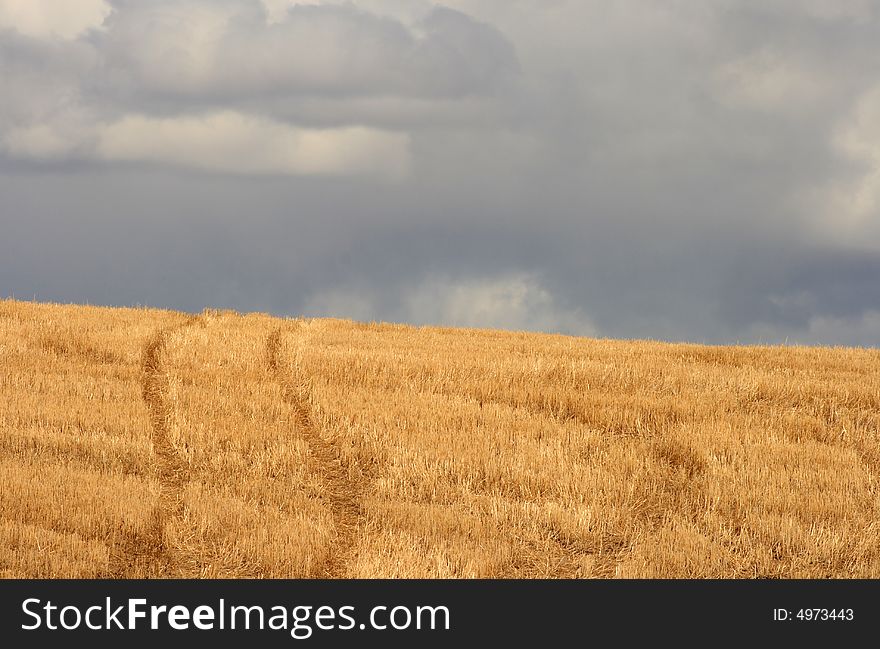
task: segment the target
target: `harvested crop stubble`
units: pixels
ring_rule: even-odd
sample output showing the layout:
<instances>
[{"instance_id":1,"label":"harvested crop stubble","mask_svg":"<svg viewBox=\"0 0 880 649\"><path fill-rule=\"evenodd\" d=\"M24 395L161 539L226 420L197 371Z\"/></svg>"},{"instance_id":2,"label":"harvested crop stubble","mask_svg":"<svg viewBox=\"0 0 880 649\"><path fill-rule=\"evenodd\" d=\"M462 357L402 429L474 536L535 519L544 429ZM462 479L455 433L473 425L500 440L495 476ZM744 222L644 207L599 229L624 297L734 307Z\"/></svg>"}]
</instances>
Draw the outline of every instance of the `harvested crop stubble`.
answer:
<instances>
[{"instance_id":1,"label":"harvested crop stubble","mask_svg":"<svg viewBox=\"0 0 880 649\"><path fill-rule=\"evenodd\" d=\"M15 577L145 576L254 577L880 577L880 350L785 347L718 347L321 320L304 322L213 310L196 317L148 309L109 309L0 301L0 575Z\"/></svg>"}]
</instances>

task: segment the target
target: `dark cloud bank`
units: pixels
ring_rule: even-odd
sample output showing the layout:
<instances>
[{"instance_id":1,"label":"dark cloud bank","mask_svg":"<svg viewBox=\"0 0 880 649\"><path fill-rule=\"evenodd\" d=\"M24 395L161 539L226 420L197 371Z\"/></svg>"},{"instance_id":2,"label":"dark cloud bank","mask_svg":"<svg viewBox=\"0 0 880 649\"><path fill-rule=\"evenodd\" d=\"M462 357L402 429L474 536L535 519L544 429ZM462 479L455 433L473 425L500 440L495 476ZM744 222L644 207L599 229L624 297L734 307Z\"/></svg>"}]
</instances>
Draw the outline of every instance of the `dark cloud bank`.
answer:
<instances>
[{"instance_id":1,"label":"dark cloud bank","mask_svg":"<svg viewBox=\"0 0 880 649\"><path fill-rule=\"evenodd\" d=\"M190 310L211 306L249 310L692 341L880 345L880 10L875 2L684 2L647 10L644 3L455 1L442 5L384 0L285 7L285 2L199 1L82 0L84 28L63 34L39 16L40 1L0 11L0 292L20 298L121 305L146 304Z\"/></svg>"}]
</instances>

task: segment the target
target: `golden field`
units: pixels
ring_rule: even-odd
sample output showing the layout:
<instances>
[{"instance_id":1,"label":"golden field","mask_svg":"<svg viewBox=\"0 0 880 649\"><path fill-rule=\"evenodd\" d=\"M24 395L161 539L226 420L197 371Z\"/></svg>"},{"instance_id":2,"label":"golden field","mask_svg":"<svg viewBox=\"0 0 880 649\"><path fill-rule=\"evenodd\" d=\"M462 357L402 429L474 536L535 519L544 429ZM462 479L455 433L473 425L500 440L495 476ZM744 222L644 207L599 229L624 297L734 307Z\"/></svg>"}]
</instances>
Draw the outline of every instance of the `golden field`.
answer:
<instances>
[{"instance_id":1,"label":"golden field","mask_svg":"<svg viewBox=\"0 0 880 649\"><path fill-rule=\"evenodd\" d=\"M0 577L819 577L880 577L880 350L794 347L719 347L322 320L290 320L209 310L197 316L157 310L48 305L0 300Z\"/></svg>"}]
</instances>

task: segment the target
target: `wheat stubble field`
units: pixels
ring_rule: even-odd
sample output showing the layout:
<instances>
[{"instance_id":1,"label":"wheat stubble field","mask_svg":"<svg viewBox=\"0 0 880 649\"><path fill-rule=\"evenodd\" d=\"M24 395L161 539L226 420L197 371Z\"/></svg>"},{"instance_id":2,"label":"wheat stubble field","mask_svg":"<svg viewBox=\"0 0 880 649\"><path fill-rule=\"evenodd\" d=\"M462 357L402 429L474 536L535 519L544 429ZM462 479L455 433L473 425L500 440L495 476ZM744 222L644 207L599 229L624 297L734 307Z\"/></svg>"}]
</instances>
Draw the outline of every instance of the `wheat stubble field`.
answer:
<instances>
[{"instance_id":1,"label":"wheat stubble field","mask_svg":"<svg viewBox=\"0 0 880 649\"><path fill-rule=\"evenodd\" d=\"M321 320L290 320L209 310L197 316L157 310L48 305L0 300L0 577L20 577L880 577L880 350L789 347L718 347Z\"/></svg>"}]
</instances>

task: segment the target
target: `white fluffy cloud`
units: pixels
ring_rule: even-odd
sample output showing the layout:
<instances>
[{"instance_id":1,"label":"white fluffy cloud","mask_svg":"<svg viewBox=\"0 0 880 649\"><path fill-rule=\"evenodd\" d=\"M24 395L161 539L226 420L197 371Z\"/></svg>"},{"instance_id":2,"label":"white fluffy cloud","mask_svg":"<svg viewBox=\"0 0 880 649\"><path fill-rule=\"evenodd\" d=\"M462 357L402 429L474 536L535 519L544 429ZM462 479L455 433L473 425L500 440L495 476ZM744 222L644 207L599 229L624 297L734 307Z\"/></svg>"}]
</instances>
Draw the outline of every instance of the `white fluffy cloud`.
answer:
<instances>
[{"instance_id":1,"label":"white fluffy cloud","mask_svg":"<svg viewBox=\"0 0 880 649\"><path fill-rule=\"evenodd\" d=\"M716 72L714 80L715 91L722 101L733 107L777 112L786 110L793 106L808 107L822 98L823 92L828 90L815 66L808 66L796 57L790 57L769 47L760 49L735 60L725 62Z\"/></svg>"},{"instance_id":2,"label":"white fluffy cloud","mask_svg":"<svg viewBox=\"0 0 880 649\"><path fill-rule=\"evenodd\" d=\"M99 28L112 10L105 0L0 0L0 28L13 29L25 35L38 38L57 37L65 39L74 39L90 29Z\"/></svg>"},{"instance_id":3,"label":"white fluffy cloud","mask_svg":"<svg viewBox=\"0 0 880 649\"><path fill-rule=\"evenodd\" d=\"M803 209L813 215L812 226L822 237L845 245L880 250L880 159L880 85L863 94L850 112L838 123L831 136L831 148L845 164L844 169L823 186L805 189L801 195Z\"/></svg>"},{"instance_id":4,"label":"white fluffy cloud","mask_svg":"<svg viewBox=\"0 0 880 649\"><path fill-rule=\"evenodd\" d=\"M377 96L388 95L442 97L481 94L516 67L513 48L488 25L477 23L462 13L436 6L412 27L395 16L375 13L350 3L292 4L283 11L275 5L268 18L259 3L234 0L211 2L204 0L156 0L121 6L107 22L106 39L100 44L106 56L112 83L137 93L219 100L244 99L254 94L274 96L330 95L335 96Z\"/></svg>"},{"instance_id":5,"label":"white fluffy cloud","mask_svg":"<svg viewBox=\"0 0 880 649\"><path fill-rule=\"evenodd\" d=\"M876 10L876 4L871 0L779 0L769 3L763 0L759 0L762 4L771 6L781 13L789 13L801 11L814 18L822 20L848 20L861 22L870 19Z\"/></svg>"},{"instance_id":6,"label":"white fluffy cloud","mask_svg":"<svg viewBox=\"0 0 880 649\"><path fill-rule=\"evenodd\" d=\"M72 120L13 129L1 140L8 154L33 159L75 158L163 164L214 172L252 175L261 174L294 175L360 175L380 177L392 180L405 178L410 166L409 137L404 134L353 126L331 129L301 129L260 117L227 111L207 115L159 118L131 114L110 123L76 124Z\"/></svg>"},{"instance_id":7,"label":"white fluffy cloud","mask_svg":"<svg viewBox=\"0 0 880 649\"><path fill-rule=\"evenodd\" d=\"M807 327L806 342L813 344L860 345L866 340L880 340L880 310L870 310L850 318L827 315L817 315L810 319Z\"/></svg>"},{"instance_id":8,"label":"white fluffy cloud","mask_svg":"<svg viewBox=\"0 0 880 649\"><path fill-rule=\"evenodd\" d=\"M91 160L141 162L232 174L353 175L400 180L410 174L412 129L426 121L458 123L477 114L490 121L495 111L484 98L496 81L517 67L514 50L499 33L459 12L420 2L408 5L388 0L307 3L240 0L72 0L68 2L0 0L0 27L12 25L13 31L0 32L0 72L6 80L8 97L0 106L0 152L13 159L44 161Z\"/></svg>"},{"instance_id":9,"label":"white fluffy cloud","mask_svg":"<svg viewBox=\"0 0 880 649\"><path fill-rule=\"evenodd\" d=\"M99 130L96 154L103 159L166 163L212 171L249 174L333 175L354 174L401 178L407 174L409 166L408 136L359 127L317 130L299 129L265 119L232 112L224 112L202 117L152 118L141 116L128 116Z\"/></svg>"},{"instance_id":10,"label":"white fluffy cloud","mask_svg":"<svg viewBox=\"0 0 880 649\"><path fill-rule=\"evenodd\" d=\"M410 26L415 26L433 9L434 3L428 0L310 0L306 2L299 0L261 0L267 16L267 21L271 24L276 24L284 22L290 9L297 5L350 5L356 7L360 10L378 15L390 16Z\"/></svg>"},{"instance_id":11,"label":"white fluffy cloud","mask_svg":"<svg viewBox=\"0 0 880 649\"><path fill-rule=\"evenodd\" d=\"M454 279L447 277L431 277L403 291L391 308L395 318L401 321L419 324L564 333L579 335L596 335L596 327L581 310L563 307L534 275L526 273L512 273L500 276ZM387 314L389 309L381 310L378 296L371 296L363 291L343 289L327 291L313 297L303 310L306 314L370 320L379 317L380 311Z\"/></svg>"},{"instance_id":12,"label":"white fluffy cloud","mask_svg":"<svg viewBox=\"0 0 880 649\"><path fill-rule=\"evenodd\" d=\"M74 153L83 143L83 133L65 124L57 123L43 123L11 129L0 139L0 149L13 157L32 160L58 160L72 157Z\"/></svg>"},{"instance_id":13,"label":"white fluffy cloud","mask_svg":"<svg viewBox=\"0 0 880 649\"><path fill-rule=\"evenodd\" d=\"M870 309L859 314L846 316L819 314L809 317L803 325L795 329L788 327L780 327L765 323L751 327L743 339L763 344L812 345L830 345L853 346L863 345L865 341L873 341L880 340L880 311Z\"/></svg>"}]
</instances>

